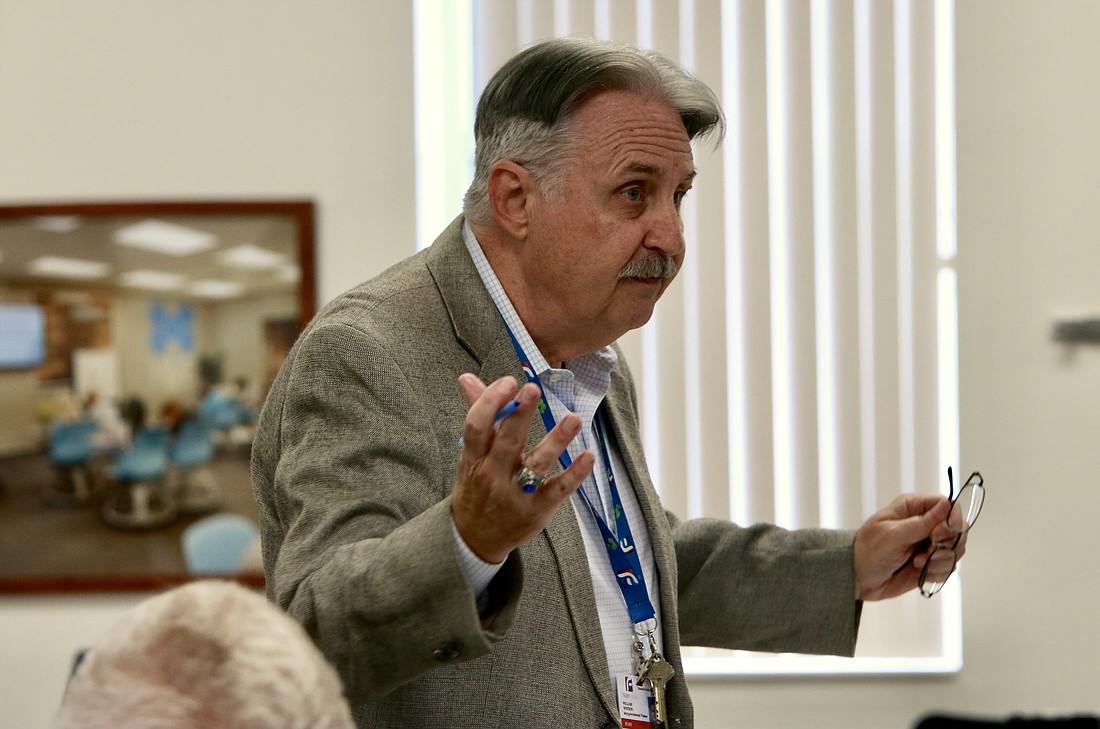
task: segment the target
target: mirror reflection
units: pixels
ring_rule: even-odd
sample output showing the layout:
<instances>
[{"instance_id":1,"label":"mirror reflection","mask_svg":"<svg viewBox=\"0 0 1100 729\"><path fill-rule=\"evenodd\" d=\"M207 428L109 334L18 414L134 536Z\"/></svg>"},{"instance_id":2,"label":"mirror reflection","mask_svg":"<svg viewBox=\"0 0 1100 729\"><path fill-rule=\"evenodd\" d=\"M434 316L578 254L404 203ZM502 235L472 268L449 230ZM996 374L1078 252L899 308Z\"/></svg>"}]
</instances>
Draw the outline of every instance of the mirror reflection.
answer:
<instances>
[{"instance_id":1,"label":"mirror reflection","mask_svg":"<svg viewBox=\"0 0 1100 729\"><path fill-rule=\"evenodd\" d=\"M0 591L134 588L165 585L203 574L231 574L251 582L262 580L255 527L256 513L249 484L248 460L255 419L272 378L313 308L313 208L309 202L169 203L0 207L0 488Z\"/></svg>"}]
</instances>

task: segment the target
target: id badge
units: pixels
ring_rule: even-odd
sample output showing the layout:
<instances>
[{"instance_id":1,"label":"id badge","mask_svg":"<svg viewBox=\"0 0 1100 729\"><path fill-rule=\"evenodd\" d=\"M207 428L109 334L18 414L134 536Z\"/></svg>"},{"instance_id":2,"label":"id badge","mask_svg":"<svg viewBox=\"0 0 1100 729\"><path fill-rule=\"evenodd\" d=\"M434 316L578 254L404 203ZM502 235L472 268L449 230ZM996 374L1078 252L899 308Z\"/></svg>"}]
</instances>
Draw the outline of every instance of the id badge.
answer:
<instances>
[{"instance_id":1,"label":"id badge","mask_svg":"<svg viewBox=\"0 0 1100 729\"><path fill-rule=\"evenodd\" d=\"M641 685L641 680L633 675L619 674L616 680L616 689L620 719L623 729L651 729L652 725L651 721L653 698L652 690Z\"/></svg>"}]
</instances>

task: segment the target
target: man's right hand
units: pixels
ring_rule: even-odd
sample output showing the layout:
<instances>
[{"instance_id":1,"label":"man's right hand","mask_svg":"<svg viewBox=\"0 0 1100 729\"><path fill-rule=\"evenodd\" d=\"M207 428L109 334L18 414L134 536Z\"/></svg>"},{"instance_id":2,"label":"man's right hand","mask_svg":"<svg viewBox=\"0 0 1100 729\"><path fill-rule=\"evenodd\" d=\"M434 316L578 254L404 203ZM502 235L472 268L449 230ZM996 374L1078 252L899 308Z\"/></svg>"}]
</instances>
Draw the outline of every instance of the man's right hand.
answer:
<instances>
[{"instance_id":1,"label":"man's right hand","mask_svg":"<svg viewBox=\"0 0 1100 729\"><path fill-rule=\"evenodd\" d=\"M515 479L516 474L523 466L540 475L549 473L557 467L559 457L580 430L580 418L572 413L561 419L547 436L528 452L524 452L531 421L541 397L538 386L529 382L517 391L517 382L511 377L502 378L487 386L470 372L459 376L459 383L470 405L463 433L463 441L451 503L452 518L459 533L470 549L482 560L495 564L502 563L513 550L531 540L550 522L561 503L571 496L592 471L595 456L589 451L582 452L566 470L553 475L535 492L527 494ZM497 411L514 399L520 404L516 413L496 425L494 421Z\"/></svg>"}]
</instances>

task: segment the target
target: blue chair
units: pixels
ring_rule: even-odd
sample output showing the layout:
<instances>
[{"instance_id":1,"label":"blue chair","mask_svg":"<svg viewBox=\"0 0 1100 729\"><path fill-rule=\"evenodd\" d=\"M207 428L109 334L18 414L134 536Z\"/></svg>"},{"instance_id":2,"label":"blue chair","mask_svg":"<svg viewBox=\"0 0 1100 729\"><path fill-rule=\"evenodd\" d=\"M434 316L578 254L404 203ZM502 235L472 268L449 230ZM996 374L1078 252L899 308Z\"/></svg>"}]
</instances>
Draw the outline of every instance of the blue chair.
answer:
<instances>
[{"instance_id":1,"label":"blue chair","mask_svg":"<svg viewBox=\"0 0 1100 729\"><path fill-rule=\"evenodd\" d=\"M108 477L117 485L114 491L103 504L103 515L108 524L122 528L147 529L163 526L177 517L177 507L166 487L164 478L167 470L170 433L168 428L159 426L141 429L135 432L130 447L121 453L108 472Z\"/></svg>"},{"instance_id":2,"label":"blue chair","mask_svg":"<svg viewBox=\"0 0 1100 729\"><path fill-rule=\"evenodd\" d=\"M223 393L211 389L202 399L199 406L199 416L216 429L226 429L238 424L240 416L237 402Z\"/></svg>"},{"instance_id":3,"label":"blue chair","mask_svg":"<svg viewBox=\"0 0 1100 729\"><path fill-rule=\"evenodd\" d=\"M185 513L198 513L211 510L220 504L220 495L217 483L209 466L214 454L213 428L202 418L192 417L183 422L169 450L169 460L175 476L174 493L178 509Z\"/></svg>"},{"instance_id":4,"label":"blue chair","mask_svg":"<svg viewBox=\"0 0 1100 729\"><path fill-rule=\"evenodd\" d=\"M198 411L200 417L216 431L222 444L226 446L234 445L235 436L248 429L248 426L256 420L256 413L243 405L239 400L216 390L211 390L201 400ZM250 436L245 436L244 440L250 440Z\"/></svg>"},{"instance_id":5,"label":"blue chair","mask_svg":"<svg viewBox=\"0 0 1100 729\"><path fill-rule=\"evenodd\" d=\"M182 548L188 572L193 575L215 575L235 574L242 571L242 561L250 549L259 539L259 531L255 524L247 518L238 514L220 513L201 518L184 529L181 539Z\"/></svg>"},{"instance_id":6,"label":"blue chair","mask_svg":"<svg viewBox=\"0 0 1100 729\"><path fill-rule=\"evenodd\" d=\"M56 422L50 427L48 449L48 460L62 473L62 484L52 484L48 487L46 498L50 503L86 503L91 495L91 476L89 464L94 452L92 439L97 427L93 419L84 419L71 422Z\"/></svg>"}]
</instances>

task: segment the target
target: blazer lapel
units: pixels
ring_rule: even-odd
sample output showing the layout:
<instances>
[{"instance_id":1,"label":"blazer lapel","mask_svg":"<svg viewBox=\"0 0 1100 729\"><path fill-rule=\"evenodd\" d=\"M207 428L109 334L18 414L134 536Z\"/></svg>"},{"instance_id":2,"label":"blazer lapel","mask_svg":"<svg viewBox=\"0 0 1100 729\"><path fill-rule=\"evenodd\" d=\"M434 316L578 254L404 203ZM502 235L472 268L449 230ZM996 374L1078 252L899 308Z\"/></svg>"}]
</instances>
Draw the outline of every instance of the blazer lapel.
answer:
<instances>
[{"instance_id":1,"label":"blazer lapel","mask_svg":"<svg viewBox=\"0 0 1100 729\"><path fill-rule=\"evenodd\" d=\"M482 364L483 369L496 368L500 370L498 377L507 374L522 376L518 361L515 357L500 316L467 250L462 237L462 216L451 223L426 252L425 265L433 278L449 314L454 333L459 342Z\"/></svg>"},{"instance_id":2,"label":"blazer lapel","mask_svg":"<svg viewBox=\"0 0 1100 729\"><path fill-rule=\"evenodd\" d=\"M479 376L486 384L506 375L514 376L521 385L525 377L504 324L475 267L462 239L462 218L458 217L440 236L429 251L426 262L449 312L456 337L480 364ZM557 564L570 620L577 635L585 667L610 716L618 716L617 702L611 683L584 541L572 503L567 501L559 509L543 534ZM533 419L527 441L529 450L548 434L540 417Z\"/></svg>"}]
</instances>

